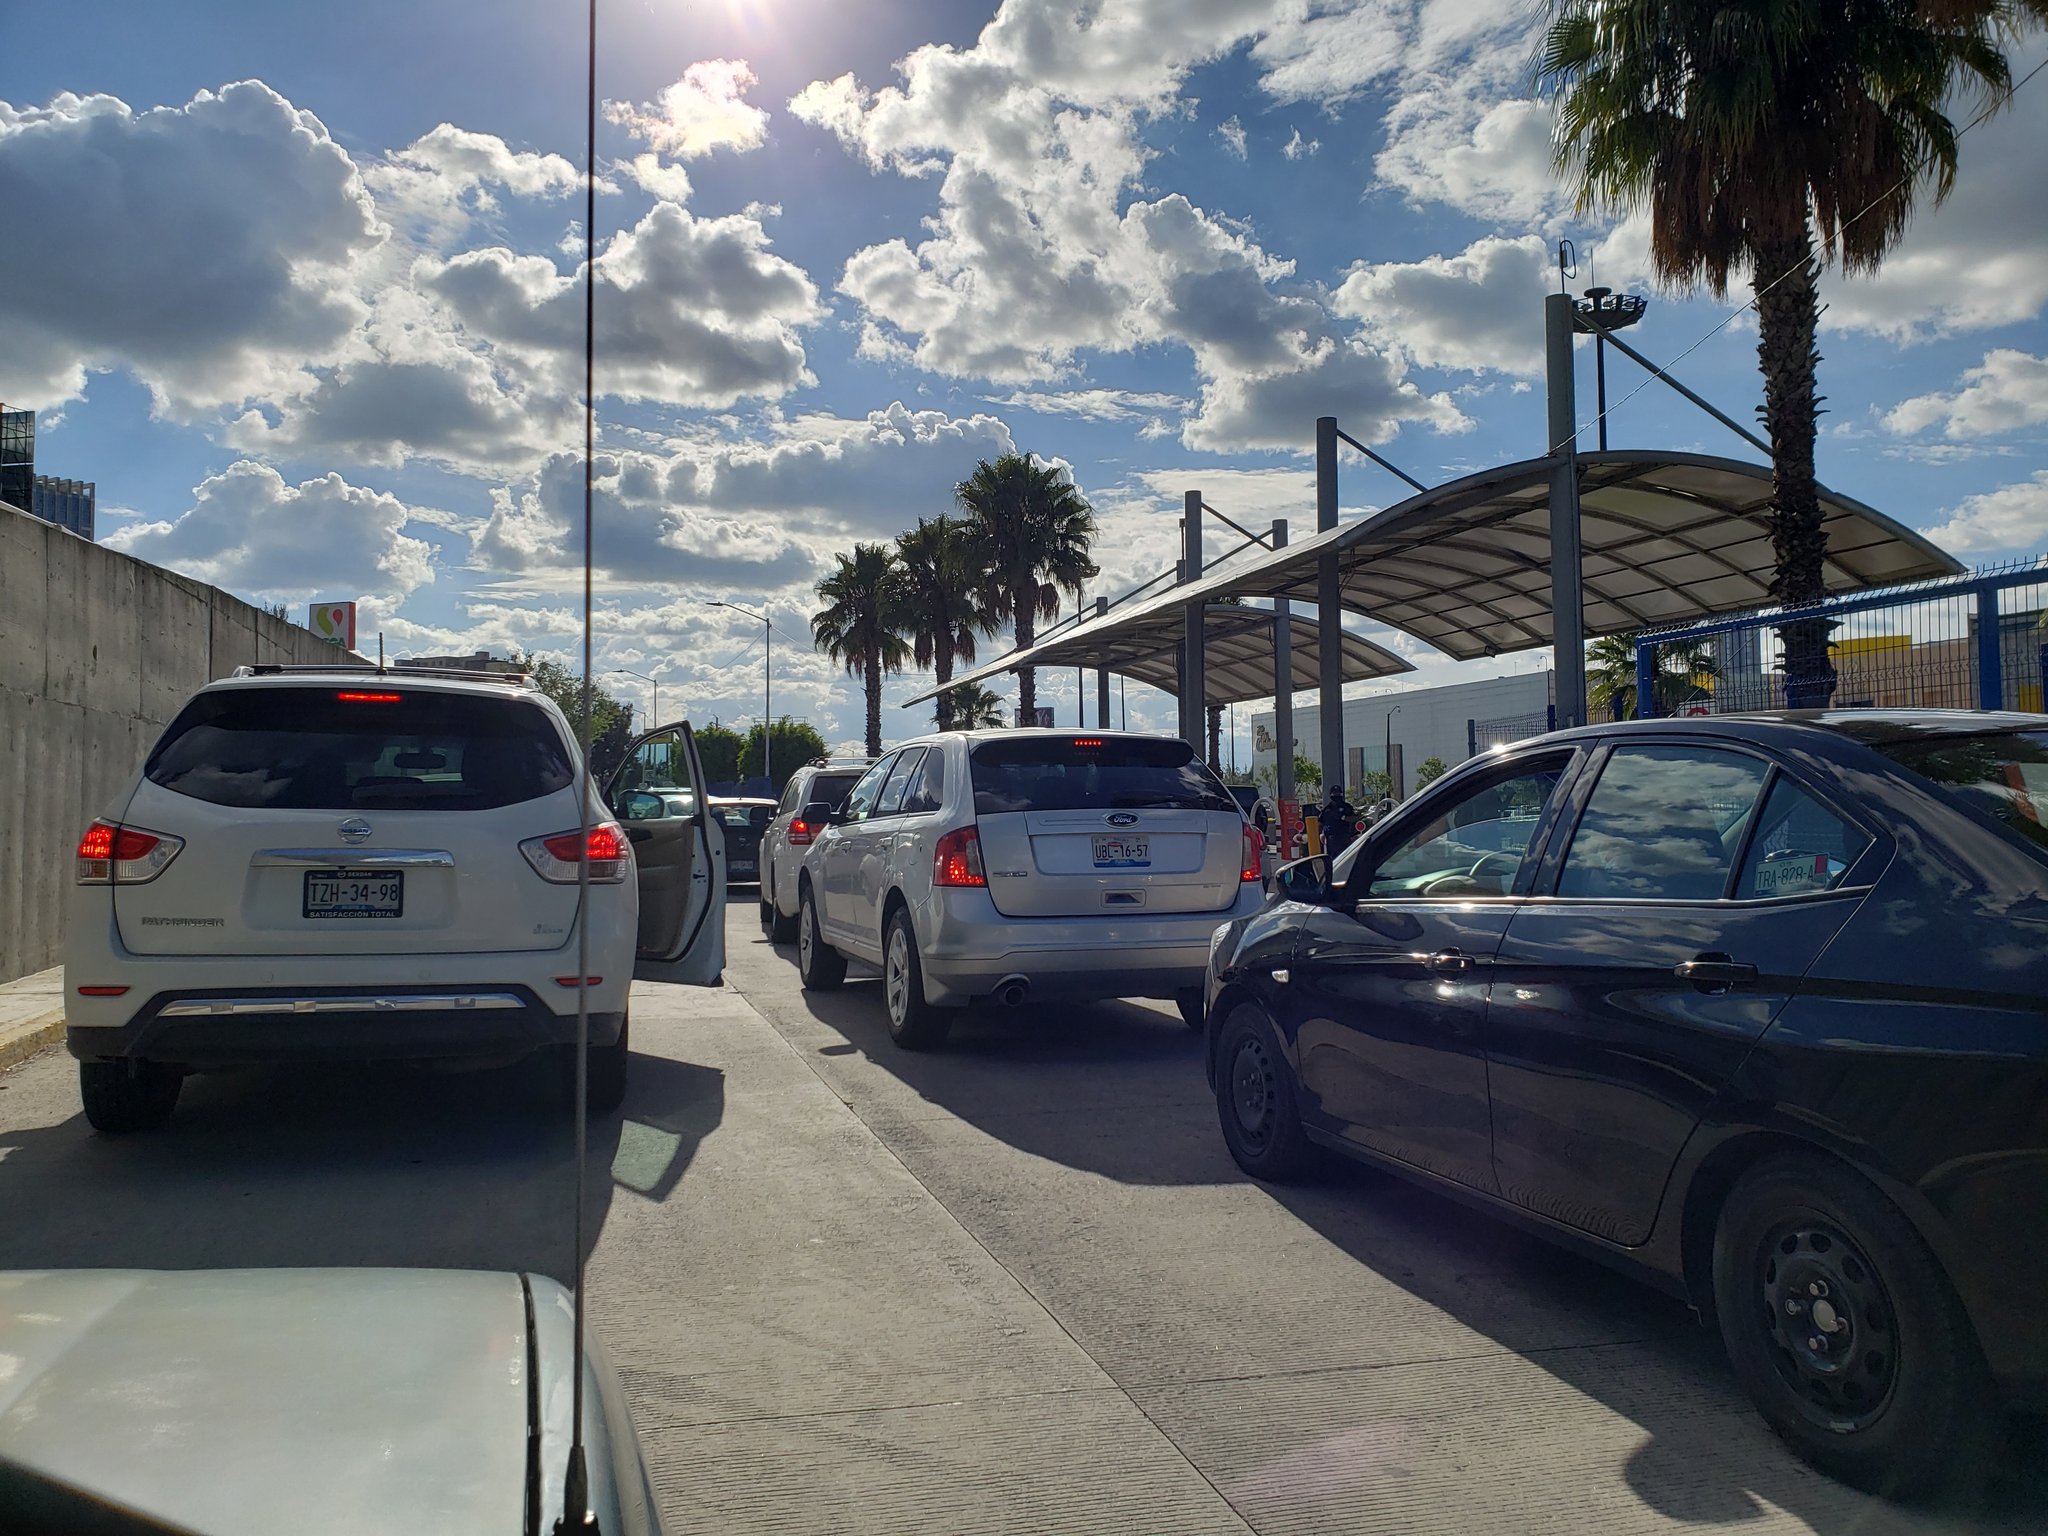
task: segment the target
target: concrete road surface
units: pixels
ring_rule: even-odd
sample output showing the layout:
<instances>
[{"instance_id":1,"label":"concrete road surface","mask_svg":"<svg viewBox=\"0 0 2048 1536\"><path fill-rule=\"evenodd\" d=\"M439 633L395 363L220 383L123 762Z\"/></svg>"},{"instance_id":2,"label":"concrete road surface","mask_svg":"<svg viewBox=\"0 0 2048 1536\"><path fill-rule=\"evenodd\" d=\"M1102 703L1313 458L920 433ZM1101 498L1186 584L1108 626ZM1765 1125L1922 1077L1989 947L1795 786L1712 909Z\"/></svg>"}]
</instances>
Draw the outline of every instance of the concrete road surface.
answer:
<instances>
[{"instance_id":1,"label":"concrete road surface","mask_svg":"<svg viewBox=\"0 0 2048 1536\"><path fill-rule=\"evenodd\" d=\"M908 1056L889 1045L872 980L814 998L798 990L791 955L761 942L750 900L730 911L728 988L714 992L644 985L634 991L632 1087L623 1116L598 1125L591 1183L593 1316L625 1378L673 1532L1178 1533L1811 1531L1849 1536L2048 1531L2048 1450L2037 1425L2022 1428L2011 1477L1981 1511L1906 1511L1851 1493L1789 1458L1739 1396L1710 1336L1668 1299L1397 1181L1342 1168L1303 1190L1272 1190L1245 1181L1222 1148L1194 1041L1167 1005L1135 1004L977 1016L942 1055ZM49 1052L0 1077L0 1267L405 1264L568 1271L569 1136L529 1072L252 1074L193 1080L170 1133L106 1141L84 1126L69 1058Z\"/></svg>"}]
</instances>

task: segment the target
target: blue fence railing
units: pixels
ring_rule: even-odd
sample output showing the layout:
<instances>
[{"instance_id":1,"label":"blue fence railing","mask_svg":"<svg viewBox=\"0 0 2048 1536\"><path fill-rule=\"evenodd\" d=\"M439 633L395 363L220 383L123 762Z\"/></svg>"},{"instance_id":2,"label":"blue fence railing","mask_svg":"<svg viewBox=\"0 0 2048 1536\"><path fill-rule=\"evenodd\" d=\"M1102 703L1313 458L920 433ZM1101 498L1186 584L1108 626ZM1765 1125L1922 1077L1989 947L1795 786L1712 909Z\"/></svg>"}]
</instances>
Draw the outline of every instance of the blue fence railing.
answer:
<instances>
[{"instance_id":1,"label":"blue fence railing","mask_svg":"<svg viewBox=\"0 0 2048 1536\"><path fill-rule=\"evenodd\" d=\"M1637 638L1632 698L1611 687L1596 714L1716 714L1826 701L1832 707L1915 707L2044 709L2043 684L2048 658L2048 566L2030 561L2026 565L1839 597L1799 609L1777 609L1644 633ZM1826 625L1827 665L1804 676L1787 674L1779 630L1808 621Z\"/></svg>"}]
</instances>

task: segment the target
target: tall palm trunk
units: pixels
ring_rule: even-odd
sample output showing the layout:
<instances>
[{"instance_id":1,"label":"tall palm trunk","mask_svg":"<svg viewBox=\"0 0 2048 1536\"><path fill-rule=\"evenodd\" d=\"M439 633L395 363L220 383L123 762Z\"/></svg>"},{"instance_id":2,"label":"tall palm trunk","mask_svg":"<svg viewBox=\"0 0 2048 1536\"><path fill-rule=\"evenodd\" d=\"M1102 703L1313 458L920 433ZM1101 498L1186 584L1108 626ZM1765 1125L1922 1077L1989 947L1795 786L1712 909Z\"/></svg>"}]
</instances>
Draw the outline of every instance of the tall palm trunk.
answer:
<instances>
[{"instance_id":1,"label":"tall palm trunk","mask_svg":"<svg viewBox=\"0 0 2048 1536\"><path fill-rule=\"evenodd\" d=\"M955 728L950 686L953 672L953 655L950 647L941 647L934 656L935 681L939 690L936 701L937 729L950 730Z\"/></svg>"},{"instance_id":2,"label":"tall palm trunk","mask_svg":"<svg viewBox=\"0 0 2048 1536\"><path fill-rule=\"evenodd\" d=\"M1811 233L1803 214L1796 231L1760 242L1755 253L1760 365L1765 380L1763 415L1772 449L1774 498L1770 523L1777 569L1773 592L1788 608L1811 604L1825 596L1824 565L1826 547L1815 467L1815 447L1820 398L1816 392L1818 302ZM1788 708L1824 707L1831 698L1836 682L1826 643L1832 625L1824 619L1805 619L1778 626L1784 652Z\"/></svg>"},{"instance_id":3,"label":"tall palm trunk","mask_svg":"<svg viewBox=\"0 0 2048 1536\"><path fill-rule=\"evenodd\" d=\"M1221 731L1222 707L1218 705L1210 705L1207 710L1208 740L1207 761L1212 771L1220 775L1222 771L1221 764L1220 737Z\"/></svg>"},{"instance_id":4,"label":"tall palm trunk","mask_svg":"<svg viewBox=\"0 0 2048 1536\"><path fill-rule=\"evenodd\" d=\"M871 758L880 756L882 741L881 712L882 678L882 660L879 646L871 646L864 659L863 669L866 706L866 749Z\"/></svg>"},{"instance_id":5,"label":"tall palm trunk","mask_svg":"<svg viewBox=\"0 0 2048 1536\"><path fill-rule=\"evenodd\" d=\"M1015 614L1014 621L1015 639L1018 650L1026 650L1034 643L1038 585L1035 572L1028 569L1013 574L1011 591L1015 594ZM1026 726L1035 724L1035 670L1026 666L1017 672L1020 722Z\"/></svg>"}]
</instances>

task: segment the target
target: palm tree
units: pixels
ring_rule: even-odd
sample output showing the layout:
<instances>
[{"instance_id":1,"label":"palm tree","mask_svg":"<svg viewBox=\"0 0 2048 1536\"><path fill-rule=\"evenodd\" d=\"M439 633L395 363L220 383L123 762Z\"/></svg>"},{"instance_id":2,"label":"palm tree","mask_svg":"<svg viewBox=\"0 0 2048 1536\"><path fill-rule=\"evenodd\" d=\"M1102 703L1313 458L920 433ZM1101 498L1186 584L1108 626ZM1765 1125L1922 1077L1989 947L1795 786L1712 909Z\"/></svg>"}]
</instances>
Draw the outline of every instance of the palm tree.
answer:
<instances>
[{"instance_id":1,"label":"palm tree","mask_svg":"<svg viewBox=\"0 0 2048 1536\"><path fill-rule=\"evenodd\" d=\"M976 633L990 627L985 570L973 531L963 522L943 516L933 520L920 519L916 528L898 537L897 546L903 573L903 590L908 609L913 658L918 667L932 669L938 686L936 723L940 729L953 729L948 691L955 660L971 664L976 658Z\"/></svg>"},{"instance_id":2,"label":"palm tree","mask_svg":"<svg viewBox=\"0 0 2048 1536\"><path fill-rule=\"evenodd\" d=\"M1001 727L1005 723L1001 699L993 691L975 683L963 683L952 688L938 698L934 722L942 728L966 730Z\"/></svg>"},{"instance_id":3,"label":"palm tree","mask_svg":"<svg viewBox=\"0 0 2048 1536\"><path fill-rule=\"evenodd\" d=\"M1589 705L1594 709L1607 708L1615 719L1633 718L1637 710L1637 632L1627 632L1594 640L1588 648ZM1660 645L1655 648L1653 693L1659 714L1668 714L1697 690L1700 680L1719 677L1719 664L1712 644L1704 639L1675 644Z\"/></svg>"},{"instance_id":4,"label":"palm tree","mask_svg":"<svg viewBox=\"0 0 2048 1536\"><path fill-rule=\"evenodd\" d=\"M1973 87L1995 105L2011 94L2010 70L1998 42L2048 15L2048 0L1559 0L1539 58L1539 76L1559 97L1556 163L1577 182L1579 209L1651 210L1653 264L1662 281L1683 286L1703 280L1717 297L1725 296L1731 271L1747 270L1755 293L1766 424L1772 448L1774 595L1789 608L1823 598L1826 545L1815 474L1818 235L1821 261L1839 258L1845 273L1872 272L1903 233L1919 186L1930 179L1937 204L1954 185L1958 131L1943 109L1957 87ZM1824 704L1835 687L1824 619L1781 624L1790 705Z\"/></svg>"},{"instance_id":5,"label":"palm tree","mask_svg":"<svg viewBox=\"0 0 2048 1536\"><path fill-rule=\"evenodd\" d=\"M851 556L839 554L837 570L817 583L816 592L829 605L811 617L815 645L844 667L847 675L864 679L866 699L866 744L869 756L879 756L881 749L881 688L884 675L900 672L910 659L911 648L901 636L907 621L900 568L894 553L886 544L856 544Z\"/></svg>"},{"instance_id":6,"label":"palm tree","mask_svg":"<svg viewBox=\"0 0 2048 1536\"><path fill-rule=\"evenodd\" d=\"M1036 621L1057 615L1061 590L1079 595L1083 583L1100 572L1088 554L1095 523L1090 506L1062 471L1021 455L1013 454L978 462L973 473L956 487L956 501L972 522L988 575L988 616L984 634L1005 621L1013 625L1016 645L1021 651L1034 643ZM1035 708L1035 677L1030 667L1018 670L1020 717L1030 722Z\"/></svg>"}]
</instances>

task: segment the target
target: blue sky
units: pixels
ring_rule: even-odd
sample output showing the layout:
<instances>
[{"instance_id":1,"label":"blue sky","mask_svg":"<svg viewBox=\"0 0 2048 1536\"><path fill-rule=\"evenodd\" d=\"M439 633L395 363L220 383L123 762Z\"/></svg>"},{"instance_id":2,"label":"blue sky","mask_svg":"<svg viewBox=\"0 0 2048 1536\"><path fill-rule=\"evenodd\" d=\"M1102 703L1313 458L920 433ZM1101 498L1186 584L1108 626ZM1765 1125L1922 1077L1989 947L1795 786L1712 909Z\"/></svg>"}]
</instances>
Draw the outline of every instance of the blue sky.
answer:
<instances>
[{"instance_id":1,"label":"blue sky","mask_svg":"<svg viewBox=\"0 0 2048 1536\"><path fill-rule=\"evenodd\" d=\"M1654 294L1636 343L1660 359L1690 348L1739 305L1651 288L1642 221L1577 216L1546 162L1550 116L1529 85L1539 7L1515 0L1013 0L1000 6L807 0L607 0L599 43L600 665L662 674L664 712L735 720L759 709L759 627L706 601L767 604L778 626L776 703L843 742L859 733L859 690L807 650L810 587L835 552L937 513L976 460L1017 447L1067 464L1103 519L1101 592L1116 594L1169 564L1183 489L1248 523L1313 519L1308 451L1323 411L1426 482L1541 451L1540 304L1565 235L1605 282ZM584 12L576 3L138 6L77 0L13 15L0 76L0 199L18 236L0 245L0 400L38 407L40 468L98 482L104 541L256 598L354 600L394 654L576 644ZM1979 562L2048 548L2048 76L1965 140L1956 194L1919 218L1877 279L1825 284L1822 477ZM1614 443L1751 455L1714 423L1654 387L1615 412ZM1741 418L1757 398L1753 328L1743 316L1687 356L1680 374ZM1353 513L1396 499L1397 483L1363 463L1346 465L1343 500ZM1467 674L1405 637L1375 632L1417 660L1422 681ZM1132 723L1169 724L1169 701L1133 687ZM1065 672L1040 681L1066 719L1075 681ZM928 715L888 708L887 732L909 735ZM2021 73L2045 56L2038 38L2015 53Z\"/></svg>"}]
</instances>

